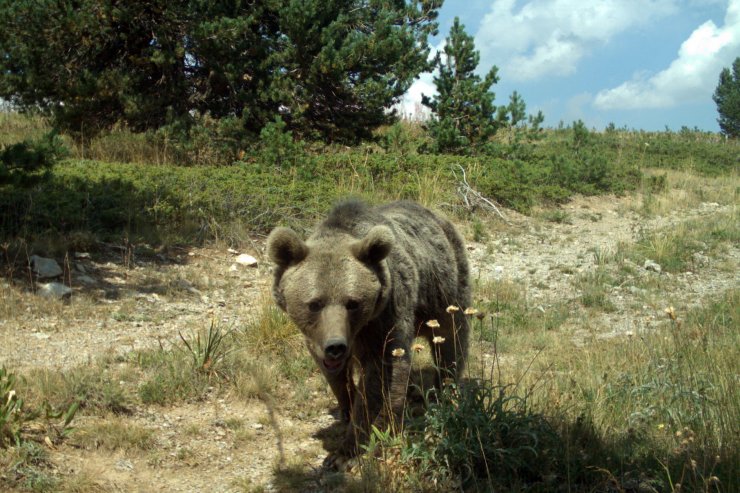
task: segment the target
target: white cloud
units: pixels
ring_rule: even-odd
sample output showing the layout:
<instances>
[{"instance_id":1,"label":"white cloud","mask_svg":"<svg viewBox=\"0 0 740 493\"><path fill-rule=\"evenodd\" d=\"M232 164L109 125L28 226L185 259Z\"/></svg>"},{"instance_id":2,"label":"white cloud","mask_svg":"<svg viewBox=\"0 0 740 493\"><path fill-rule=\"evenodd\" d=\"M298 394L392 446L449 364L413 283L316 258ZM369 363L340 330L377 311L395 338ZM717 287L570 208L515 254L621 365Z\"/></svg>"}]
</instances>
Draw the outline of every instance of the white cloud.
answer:
<instances>
[{"instance_id":1,"label":"white cloud","mask_svg":"<svg viewBox=\"0 0 740 493\"><path fill-rule=\"evenodd\" d=\"M404 95L401 101L396 107L402 118L410 120L421 121L428 119L431 114L430 109L421 104L422 95L431 96L437 94L433 81L433 75L429 73L423 73L412 85L408 91Z\"/></svg>"},{"instance_id":2,"label":"white cloud","mask_svg":"<svg viewBox=\"0 0 740 493\"><path fill-rule=\"evenodd\" d=\"M422 95L433 96L437 94L437 91L433 81L434 76L437 72L432 73L422 73L419 78L413 83L409 89L403 96L401 100L395 107L401 117L408 120L423 121L431 118L431 111L428 107L421 105ZM437 54L443 50L447 40L442 39L436 46L432 46L427 60L433 59Z\"/></svg>"},{"instance_id":3,"label":"white cloud","mask_svg":"<svg viewBox=\"0 0 740 493\"><path fill-rule=\"evenodd\" d=\"M597 45L607 43L615 36L633 27L649 25L654 19L670 15L676 11L676 0L539 0L530 0L518 9L516 0L494 0L489 12L482 20L475 38L476 46L481 52L482 65L496 65L500 67L502 76L512 80L529 80L547 76L562 76L572 74L576 69L579 61Z\"/></svg>"},{"instance_id":4,"label":"white cloud","mask_svg":"<svg viewBox=\"0 0 740 493\"><path fill-rule=\"evenodd\" d=\"M599 92L594 101L594 106L603 110L618 109L668 108L683 103L706 100L711 96L717 84L719 74L724 66L729 66L740 51L740 0L730 0L723 27L717 27L712 21L708 21L699 26L680 47L677 58L664 70L654 75L638 74L617 87Z\"/></svg>"}]
</instances>

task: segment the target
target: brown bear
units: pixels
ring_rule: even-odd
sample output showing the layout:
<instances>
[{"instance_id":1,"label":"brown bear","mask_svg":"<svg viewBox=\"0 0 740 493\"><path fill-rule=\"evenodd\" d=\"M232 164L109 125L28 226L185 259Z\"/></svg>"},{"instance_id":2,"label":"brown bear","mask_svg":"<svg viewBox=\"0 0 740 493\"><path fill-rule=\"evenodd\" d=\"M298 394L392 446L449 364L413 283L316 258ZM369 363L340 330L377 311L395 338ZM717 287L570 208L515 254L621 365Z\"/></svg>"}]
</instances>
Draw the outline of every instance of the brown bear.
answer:
<instances>
[{"instance_id":1,"label":"brown bear","mask_svg":"<svg viewBox=\"0 0 740 493\"><path fill-rule=\"evenodd\" d=\"M305 336L307 346L337 398L342 417L350 422L341 448L327 458L326 466L337 465L357 453L357 445L366 439L372 423L382 429L400 423L409 380L411 343L416 335L428 338L440 374L454 377L461 372L467 355L468 325L462 310L446 310L450 305L470 307L469 268L463 241L451 223L416 203L404 201L373 207L355 199L338 204L305 242L292 230L282 227L274 229L267 240L267 254L276 265L273 290L274 299L296 324Z\"/></svg>"}]
</instances>

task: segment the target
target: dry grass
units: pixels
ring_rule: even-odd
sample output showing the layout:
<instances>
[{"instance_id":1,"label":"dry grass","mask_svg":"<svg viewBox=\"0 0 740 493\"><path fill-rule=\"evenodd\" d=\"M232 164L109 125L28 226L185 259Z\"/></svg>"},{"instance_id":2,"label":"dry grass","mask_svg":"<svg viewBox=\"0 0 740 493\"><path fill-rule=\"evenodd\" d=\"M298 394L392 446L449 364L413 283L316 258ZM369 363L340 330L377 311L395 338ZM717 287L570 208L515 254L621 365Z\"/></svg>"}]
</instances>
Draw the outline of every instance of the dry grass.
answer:
<instances>
[{"instance_id":1,"label":"dry grass","mask_svg":"<svg viewBox=\"0 0 740 493\"><path fill-rule=\"evenodd\" d=\"M91 423L80 426L75 432L71 440L73 444L89 449L101 449L109 451L146 452L155 444L155 431L134 423L129 419L114 415L107 415L95 420Z\"/></svg>"},{"instance_id":2,"label":"dry grass","mask_svg":"<svg viewBox=\"0 0 740 493\"><path fill-rule=\"evenodd\" d=\"M0 110L0 142L0 147L22 141L27 139L32 140L42 136L50 130L47 122L43 117L31 115L21 115L14 113Z\"/></svg>"},{"instance_id":3,"label":"dry grass","mask_svg":"<svg viewBox=\"0 0 740 493\"><path fill-rule=\"evenodd\" d=\"M723 205L737 204L740 199L739 193L740 187L740 174L736 173L715 177L701 176L688 171L666 170L646 170L647 176L665 177L665 186L660 190L651 190L649 185L643 186L642 193L634 196L634 202L625 206L629 209L650 216L664 216L672 212L678 212L698 207L702 203L717 203Z\"/></svg>"}]
</instances>

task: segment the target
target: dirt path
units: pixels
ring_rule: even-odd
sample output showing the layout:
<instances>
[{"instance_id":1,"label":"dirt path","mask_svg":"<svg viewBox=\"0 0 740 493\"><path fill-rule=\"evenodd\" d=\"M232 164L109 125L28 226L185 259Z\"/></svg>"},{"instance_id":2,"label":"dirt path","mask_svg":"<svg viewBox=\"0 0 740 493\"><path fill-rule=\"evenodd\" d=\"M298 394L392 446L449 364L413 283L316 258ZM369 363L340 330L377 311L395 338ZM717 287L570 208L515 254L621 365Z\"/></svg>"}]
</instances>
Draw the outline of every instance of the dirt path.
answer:
<instances>
[{"instance_id":1,"label":"dirt path","mask_svg":"<svg viewBox=\"0 0 740 493\"><path fill-rule=\"evenodd\" d=\"M177 342L179 335L207 327L212 319L234 326L242 325L269 296L270 268L262 262L256 269L235 264L235 253L210 249L195 249L174 254L135 259L128 269L115 253L94 254L88 259L73 260L69 265L75 290L71 303L43 300L17 285L1 280L0 365L22 372L35 368L67 369L90 363L104 355L124 355L134 350ZM214 395L202 402L181 404L174 407L140 406L122 418L128 427L150 430L154 437L148 453L119 450L111 452L64 446L52 452L52 463L65 476L84 475L101 491L315 491L323 488L314 472L326 453L325 444L333 439L335 418L329 413L332 401L316 373L301 391L282 389L291 399L276 402L240 399L232 395ZM546 310L553 304L575 300L580 296L574 279L597 268L594 252L615 253L620 242L634 243L642 230L667 228L686 220L708 218L732 211L731 206L703 203L694 208L646 220L635 212L631 198L600 197L578 199L566 206L560 223L510 214L511 225L491 232L485 242L468 242L474 275L479 279L508 280L525 288L530 305ZM621 285L609 288L615 309L607 313L589 313L589 330L608 338L629 331L650 329L668 304L689 306L740 284L740 245L732 245L716 257L708 258L692 272L677 274L642 272L643 266L634 266L641 276L661 276L668 281L660 293L648 296L637 288ZM83 430L104 419L82 415L74 424ZM88 286L79 282L83 275L93 280ZM262 261L259 250L250 253ZM581 328L571 332L577 340ZM275 475L277 465L284 471Z\"/></svg>"},{"instance_id":2,"label":"dirt path","mask_svg":"<svg viewBox=\"0 0 740 493\"><path fill-rule=\"evenodd\" d=\"M707 220L733 211L733 206L713 203L702 203L697 207L647 219L635 211L634 197L580 197L562 208L567 218L563 223L544 222L513 214L512 220L514 227L512 234L494 238L487 244L469 243L470 256L475 275L490 279L508 279L525 287L532 305L546 307L552 303L577 299L580 295L575 278L595 271L598 267L597 253L606 256L617 254L621 243L634 244L645 231L667 230L685 222ZM608 313L592 314L590 322L592 329L607 337L626 332L648 329L663 318L663 309L671 305L688 309L702 304L704 299L740 285L740 245L734 244L718 258L710 258L698 251L698 261L692 270L675 274L664 272L658 274L648 271L641 265L632 265L640 276L664 280L661 291L647 297L644 289L627 286L617 286L611 289L610 298L616 307Z\"/></svg>"}]
</instances>

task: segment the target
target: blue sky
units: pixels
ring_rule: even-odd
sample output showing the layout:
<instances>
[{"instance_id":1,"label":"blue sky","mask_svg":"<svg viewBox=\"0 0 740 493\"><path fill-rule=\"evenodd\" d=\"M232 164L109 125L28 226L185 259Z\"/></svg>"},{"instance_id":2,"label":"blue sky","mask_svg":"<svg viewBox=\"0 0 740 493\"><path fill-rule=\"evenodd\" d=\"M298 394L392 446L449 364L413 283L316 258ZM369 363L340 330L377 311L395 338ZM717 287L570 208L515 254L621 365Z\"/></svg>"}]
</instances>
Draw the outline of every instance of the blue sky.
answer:
<instances>
[{"instance_id":1,"label":"blue sky","mask_svg":"<svg viewBox=\"0 0 740 493\"><path fill-rule=\"evenodd\" d=\"M683 126L718 132L716 105L711 98L723 67L729 67L740 52L740 0L446 0L440 12L440 35L430 40L435 49L441 49L455 17L459 17L481 53L480 74L486 73L494 64L499 68L500 82L493 87L497 104L506 104L511 93L516 90L523 96L529 113L544 112L546 126L555 127L562 121L567 125L580 118L590 127L602 129L611 122L620 127L649 130L679 129ZM406 113L418 113L420 94L433 94L432 74L423 74L405 97L403 108Z\"/></svg>"}]
</instances>

